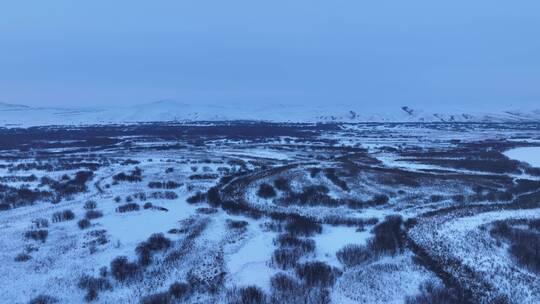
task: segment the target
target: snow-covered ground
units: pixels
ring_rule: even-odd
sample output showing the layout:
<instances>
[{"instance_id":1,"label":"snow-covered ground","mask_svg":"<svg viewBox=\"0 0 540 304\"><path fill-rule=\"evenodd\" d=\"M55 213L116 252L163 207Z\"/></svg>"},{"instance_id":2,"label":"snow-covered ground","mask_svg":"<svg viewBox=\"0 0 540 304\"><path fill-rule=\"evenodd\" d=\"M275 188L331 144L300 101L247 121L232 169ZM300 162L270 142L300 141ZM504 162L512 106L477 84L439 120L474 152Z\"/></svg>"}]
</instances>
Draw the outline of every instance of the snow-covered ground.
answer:
<instances>
[{"instance_id":1,"label":"snow-covered ground","mask_svg":"<svg viewBox=\"0 0 540 304\"><path fill-rule=\"evenodd\" d=\"M540 167L540 147L520 147L505 151L505 155L509 158L528 163L534 167Z\"/></svg>"},{"instance_id":2,"label":"snow-covered ground","mask_svg":"<svg viewBox=\"0 0 540 304\"><path fill-rule=\"evenodd\" d=\"M423 292L421 285L433 281L443 288L463 288L470 286L448 285L448 280L498 288L496 295L506 295L511 302L533 303L539 299L538 275L520 266L485 228L498 220L539 219L540 213L534 205L540 198L536 173L524 163L508 162L515 167L511 174L482 171L495 163L490 159L482 159L483 155L500 157L501 147L523 146L538 138L537 126L528 124L507 126L393 124L335 125L263 125L260 134L251 123L228 123L219 124L159 125L111 126L86 129L43 128L35 139L35 130L9 129L0 130L7 140L0 142L0 258L3 262L0 272L0 303L24 303L41 294L51 295L61 303L82 303L87 293L77 283L86 274L98 279L103 266L110 270L103 277L112 287L98 292L96 303L138 303L146 296L167 292L174 282L184 282L192 288L184 300L168 298L172 303L225 303L238 287L255 286L269 299L277 293L271 281L279 275L291 277L296 293L320 297L326 292L331 303L400 303ZM330 268L337 277L329 286L308 285L308 279L301 277L301 266L317 262ZM475 160L473 170L421 164L407 160L420 159L430 160L447 154ZM152 252L150 266L139 265L140 250L151 235L161 233L171 242L168 248ZM123 255L138 266L135 278L121 282L110 273L111 260ZM349 265L337 253L348 244L369 250L369 256L357 264ZM504 152L507 156L535 166L539 148L516 148ZM283 249L296 254L303 243L306 247L292 266L278 264L275 253ZM94 175L79 190L67 187L79 171L91 171ZM87 216L87 201L95 201L100 216L91 219L88 227L80 228L78 222ZM53 223L54 212L71 210L76 218ZM42 241L26 237L25 233L45 229L49 235ZM378 229L392 216L402 217L397 227ZM129 203L136 204L135 210L119 213L119 207ZM97 138L110 143L88 147L86 143ZM35 219L48 219L48 226L37 228ZM278 238L292 235L288 245L278 244ZM493 299L478 291L474 299ZM273 189L265 194L260 190L263 184ZM402 246L397 250L382 250L386 246Z\"/></svg>"}]
</instances>

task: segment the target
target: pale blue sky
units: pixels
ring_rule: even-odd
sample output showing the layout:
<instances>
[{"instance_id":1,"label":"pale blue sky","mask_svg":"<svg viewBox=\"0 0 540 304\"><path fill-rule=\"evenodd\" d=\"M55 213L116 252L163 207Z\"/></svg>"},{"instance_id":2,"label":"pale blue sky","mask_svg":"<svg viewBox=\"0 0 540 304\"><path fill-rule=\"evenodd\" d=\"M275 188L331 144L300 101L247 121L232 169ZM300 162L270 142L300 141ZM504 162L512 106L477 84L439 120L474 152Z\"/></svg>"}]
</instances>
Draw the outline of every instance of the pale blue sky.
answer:
<instances>
[{"instance_id":1,"label":"pale blue sky","mask_svg":"<svg viewBox=\"0 0 540 304\"><path fill-rule=\"evenodd\" d=\"M161 99L210 103L237 102L327 103L404 105L454 105L475 107L494 106L526 106L540 102L540 1L464 0L443 1L395 0L362 1L358 0L274 0L117 1L17 0L0 2L0 102L36 105L99 105L143 103Z\"/></svg>"}]
</instances>

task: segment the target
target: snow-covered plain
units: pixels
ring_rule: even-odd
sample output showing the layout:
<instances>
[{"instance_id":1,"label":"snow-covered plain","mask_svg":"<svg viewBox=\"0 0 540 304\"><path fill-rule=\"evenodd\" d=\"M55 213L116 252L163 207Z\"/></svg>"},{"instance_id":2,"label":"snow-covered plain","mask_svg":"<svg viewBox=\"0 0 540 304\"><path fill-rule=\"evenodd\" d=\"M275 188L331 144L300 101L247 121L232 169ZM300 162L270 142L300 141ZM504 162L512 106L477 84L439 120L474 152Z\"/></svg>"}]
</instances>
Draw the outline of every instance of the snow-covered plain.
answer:
<instances>
[{"instance_id":1,"label":"snow-covered plain","mask_svg":"<svg viewBox=\"0 0 540 304\"><path fill-rule=\"evenodd\" d=\"M497 221L532 221L540 218L540 176L535 169L535 148L522 148L540 137L540 126L533 124L466 124L342 124L338 125L288 124L255 124L251 122L204 123L180 124L143 124L96 126L89 128L62 127L31 129L0 129L0 260L0 303L28 303L40 295L47 295L62 303L293 303L417 303L417 296L431 297L423 286L430 282L445 292L467 296L475 304L504 298L509 303L537 303L539 274L517 262L509 253L508 246L493 238L488 230ZM110 263L121 255L137 268L127 280L120 280ZM157 233L169 240L166 247L153 244L148 265L141 254ZM89 289L79 282L87 276L106 281L108 287ZM181 298L168 291L175 282L186 284L188 290ZM275 278L290 277L291 291L280 290ZM253 302L237 300L254 294L241 289L250 286L262 297ZM74 219L54 220L56 212L72 210ZM351 262L345 257L343 248L356 248ZM321 267L311 276L305 276L303 267ZM38 231L46 231L47 236L40 241ZM450 303L464 303L465 296ZM87 217L88 227L78 224ZM87 181L81 172L92 173Z\"/></svg>"}]
</instances>

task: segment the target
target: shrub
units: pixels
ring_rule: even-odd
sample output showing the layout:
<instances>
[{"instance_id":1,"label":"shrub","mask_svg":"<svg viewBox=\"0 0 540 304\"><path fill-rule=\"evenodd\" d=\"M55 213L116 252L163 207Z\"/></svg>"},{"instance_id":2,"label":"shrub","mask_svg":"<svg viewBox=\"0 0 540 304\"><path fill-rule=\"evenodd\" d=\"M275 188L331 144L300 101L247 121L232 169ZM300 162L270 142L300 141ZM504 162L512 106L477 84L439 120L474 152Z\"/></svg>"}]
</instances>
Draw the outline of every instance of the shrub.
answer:
<instances>
[{"instance_id":1,"label":"shrub","mask_svg":"<svg viewBox=\"0 0 540 304\"><path fill-rule=\"evenodd\" d=\"M309 287L313 287L317 286L324 287L332 286L337 278L341 273L337 269L319 261L312 261L314 262L309 262L296 266L295 271L298 277L303 281L305 285Z\"/></svg>"},{"instance_id":2,"label":"shrub","mask_svg":"<svg viewBox=\"0 0 540 304\"><path fill-rule=\"evenodd\" d=\"M25 232L24 236L28 239L32 239L38 241L45 242L45 239L46 241L48 235L48 231L46 230L32 230Z\"/></svg>"},{"instance_id":3,"label":"shrub","mask_svg":"<svg viewBox=\"0 0 540 304\"><path fill-rule=\"evenodd\" d=\"M21 253L19 254L13 259L17 262L23 262L27 261L31 259L31 256L25 253Z\"/></svg>"},{"instance_id":4,"label":"shrub","mask_svg":"<svg viewBox=\"0 0 540 304\"><path fill-rule=\"evenodd\" d=\"M107 279L102 277L96 278L93 277L88 275L84 275L79 278L78 285L80 289L93 290L100 291L113 289L110 283Z\"/></svg>"},{"instance_id":5,"label":"shrub","mask_svg":"<svg viewBox=\"0 0 540 304\"><path fill-rule=\"evenodd\" d=\"M84 229L88 228L91 224L90 220L89 220L85 218L86 219L83 219L79 220L77 224L80 229Z\"/></svg>"},{"instance_id":6,"label":"shrub","mask_svg":"<svg viewBox=\"0 0 540 304\"><path fill-rule=\"evenodd\" d=\"M72 220L75 218L75 214L70 210L65 210L61 211L53 213L52 220L54 222L59 222Z\"/></svg>"},{"instance_id":7,"label":"shrub","mask_svg":"<svg viewBox=\"0 0 540 304\"><path fill-rule=\"evenodd\" d=\"M262 198L267 199L272 198L276 196L276 193L272 185L266 183L261 183L257 192L257 195Z\"/></svg>"},{"instance_id":8,"label":"shrub","mask_svg":"<svg viewBox=\"0 0 540 304\"><path fill-rule=\"evenodd\" d=\"M149 202L148 202L143 205L143 209L149 209L153 207L153 204Z\"/></svg>"},{"instance_id":9,"label":"shrub","mask_svg":"<svg viewBox=\"0 0 540 304\"><path fill-rule=\"evenodd\" d=\"M405 302L407 304L430 304L434 303L441 304L454 304L463 303L457 298L456 294L457 294L454 290L445 288L445 287L430 280L420 286L420 293L415 296L410 296L406 297Z\"/></svg>"},{"instance_id":10,"label":"shrub","mask_svg":"<svg viewBox=\"0 0 540 304\"><path fill-rule=\"evenodd\" d=\"M285 227L286 231L293 235L297 235L310 236L316 233L322 233L322 226L310 218L299 216L293 216L287 223Z\"/></svg>"},{"instance_id":11,"label":"shrub","mask_svg":"<svg viewBox=\"0 0 540 304\"><path fill-rule=\"evenodd\" d=\"M193 204L203 202L206 200L206 194L201 192L197 192L195 195L191 196L186 200L189 204Z\"/></svg>"},{"instance_id":12,"label":"shrub","mask_svg":"<svg viewBox=\"0 0 540 304\"><path fill-rule=\"evenodd\" d=\"M99 271L101 277L107 277L108 273L108 268L105 266L104 266L100 268Z\"/></svg>"},{"instance_id":13,"label":"shrub","mask_svg":"<svg viewBox=\"0 0 540 304\"><path fill-rule=\"evenodd\" d=\"M328 168L324 170L324 172L325 176L334 184L339 187L344 191L349 191L349 188L345 181L341 180L336 174L336 170L333 168Z\"/></svg>"},{"instance_id":14,"label":"shrub","mask_svg":"<svg viewBox=\"0 0 540 304\"><path fill-rule=\"evenodd\" d=\"M142 181L142 171L139 167L135 167L135 169L128 174L122 172L113 176L113 180L116 182L124 181L129 182L138 182Z\"/></svg>"},{"instance_id":15,"label":"shrub","mask_svg":"<svg viewBox=\"0 0 540 304\"><path fill-rule=\"evenodd\" d=\"M157 233L152 235L151 235L147 241L148 245L149 245L150 249L155 251L167 249L171 246L171 242L170 239L166 238L162 233Z\"/></svg>"},{"instance_id":16,"label":"shrub","mask_svg":"<svg viewBox=\"0 0 540 304\"><path fill-rule=\"evenodd\" d=\"M94 289L89 289L86 294L84 298L85 301L87 302L91 302L97 299L98 297L98 291Z\"/></svg>"},{"instance_id":17,"label":"shrub","mask_svg":"<svg viewBox=\"0 0 540 304\"><path fill-rule=\"evenodd\" d=\"M274 240L274 244L281 246L279 247L284 247L293 248L303 253L313 252L315 249L315 242L311 239L300 239L290 234L281 234Z\"/></svg>"},{"instance_id":18,"label":"shrub","mask_svg":"<svg viewBox=\"0 0 540 304\"><path fill-rule=\"evenodd\" d=\"M289 248L278 248L273 252L272 257L272 264L279 268L284 270L292 268L296 266L298 261L303 254L297 250Z\"/></svg>"},{"instance_id":19,"label":"shrub","mask_svg":"<svg viewBox=\"0 0 540 304\"><path fill-rule=\"evenodd\" d=\"M99 218L103 216L103 213L101 211L95 210L87 210L85 214L85 218L91 220L89 219L94 219Z\"/></svg>"},{"instance_id":20,"label":"shrub","mask_svg":"<svg viewBox=\"0 0 540 304\"><path fill-rule=\"evenodd\" d=\"M312 168L308 168L309 173L311 178L315 178L322 170L320 168L314 167L310 167Z\"/></svg>"},{"instance_id":21,"label":"shrub","mask_svg":"<svg viewBox=\"0 0 540 304\"><path fill-rule=\"evenodd\" d=\"M110 265L111 273L114 278L119 281L124 281L133 277L134 277L138 269L136 264L128 261L127 257L123 256L119 256L112 260Z\"/></svg>"},{"instance_id":22,"label":"shrub","mask_svg":"<svg viewBox=\"0 0 540 304\"><path fill-rule=\"evenodd\" d=\"M339 250L336 254L336 256L340 262L347 267L353 267L359 265L370 258L371 254L370 250L367 246L359 245L347 245Z\"/></svg>"},{"instance_id":23,"label":"shrub","mask_svg":"<svg viewBox=\"0 0 540 304\"><path fill-rule=\"evenodd\" d=\"M141 208L140 207L138 204L134 203L126 203L116 208L116 212L122 213L126 212L137 211Z\"/></svg>"},{"instance_id":24,"label":"shrub","mask_svg":"<svg viewBox=\"0 0 540 304\"><path fill-rule=\"evenodd\" d=\"M220 196L218 188L214 186L215 187L211 187L207 192L207 198L210 205L215 206L219 206L221 203L221 196Z\"/></svg>"},{"instance_id":25,"label":"shrub","mask_svg":"<svg viewBox=\"0 0 540 304\"><path fill-rule=\"evenodd\" d=\"M116 203L120 203L121 201L121 197L120 196L116 196L114 199L114 200Z\"/></svg>"},{"instance_id":26,"label":"shrub","mask_svg":"<svg viewBox=\"0 0 540 304\"><path fill-rule=\"evenodd\" d=\"M530 229L532 229L539 230L540 232L540 219L536 219L529 221L528 225Z\"/></svg>"},{"instance_id":27,"label":"shrub","mask_svg":"<svg viewBox=\"0 0 540 304\"><path fill-rule=\"evenodd\" d=\"M368 203L370 205L378 206L381 205L388 203L389 199L388 195L380 194L379 195L375 195Z\"/></svg>"},{"instance_id":28,"label":"shrub","mask_svg":"<svg viewBox=\"0 0 540 304\"><path fill-rule=\"evenodd\" d=\"M96 208L97 207L97 203L94 201L87 201L84 206L84 209L91 210Z\"/></svg>"},{"instance_id":29,"label":"shrub","mask_svg":"<svg viewBox=\"0 0 540 304\"><path fill-rule=\"evenodd\" d=\"M175 189L181 186L182 185L173 181L169 181L164 183L155 181L153 182L149 182L148 187L154 189Z\"/></svg>"},{"instance_id":30,"label":"shrub","mask_svg":"<svg viewBox=\"0 0 540 304\"><path fill-rule=\"evenodd\" d=\"M277 292L285 294L296 293L301 287L299 282L295 279L284 273L278 273L272 277L270 281L271 283L271 287L275 294Z\"/></svg>"},{"instance_id":31,"label":"shrub","mask_svg":"<svg viewBox=\"0 0 540 304\"><path fill-rule=\"evenodd\" d=\"M229 303L234 304L263 304L267 302L265 293L258 287L254 286L247 286L249 287L244 287L237 289L232 290L228 295L229 299Z\"/></svg>"},{"instance_id":32,"label":"shrub","mask_svg":"<svg viewBox=\"0 0 540 304\"><path fill-rule=\"evenodd\" d=\"M214 208L202 207L196 209L196 212L202 214L213 214L218 212L218 209Z\"/></svg>"},{"instance_id":33,"label":"shrub","mask_svg":"<svg viewBox=\"0 0 540 304\"><path fill-rule=\"evenodd\" d=\"M167 304L171 302L171 299L169 294L165 292L150 295L142 298L140 303L143 304Z\"/></svg>"},{"instance_id":34,"label":"shrub","mask_svg":"<svg viewBox=\"0 0 540 304\"><path fill-rule=\"evenodd\" d=\"M401 216L395 216L391 215L386 217L384 222L377 225L373 230L374 235L373 239L369 242L369 247L376 252L381 253L392 254L392 255L402 251L405 245L405 238L404 233L402 228L403 222Z\"/></svg>"},{"instance_id":35,"label":"shrub","mask_svg":"<svg viewBox=\"0 0 540 304\"><path fill-rule=\"evenodd\" d=\"M40 218L32 220L33 225L36 229L47 228L49 225L49 223L47 219L43 218Z\"/></svg>"},{"instance_id":36,"label":"shrub","mask_svg":"<svg viewBox=\"0 0 540 304\"><path fill-rule=\"evenodd\" d=\"M152 261L152 251L158 251L168 249L171 245L171 241L167 238L161 233L157 234L154 234L149 237L147 241L140 243L136 248L136 252L138 256L138 261L141 266L148 266Z\"/></svg>"},{"instance_id":37,"label":"shrub","mask_svg":"<svg viewBox=\"0 0 540 304\"><path fill-rule=\"evenodd\" d=\"M53 223L57 222L66 221L71 219L75 217L74 216L73 212L70 211L72 210L63 210L65 211L60 211L53 213L52 217L52 221Z\"/></svg>"},{"instance_id":38,"label":"shrub","mask_svg":"<svg viewBox=\"0 0 540 304\"><path fill-rule=\"evenodd\" d=\"M60 302L56 298L51 296L45 295L38 295L38 296L29 301L28 304L54 304Z\"/></svg>"},{"instance_id":39,"label":"shrub","mask_svg":"<svg viewBox=\"0 0 540 304\"><path fill-rule=\"evenodd\" d=\"M248 226L248 222L246 221L241 221L243 220L238 221L234 220L227 220L227 224L228 228L233 229L243 229Z\"/></svg>"},{"instance_id":40,"label":"shrub","mask_svg":"<svg viewBox=\"0 0 540 304\"><path fill-rule=\"evenodd\" d=\"M181 282L175 282L171 284L169 288L169 292L170 296L176 299L182 299L186 297L188 295L189 291L189 286L187 283Z\"/></svg>"},{"instance_id":41,"label":"shrub","mask_svg":"<svg viewBox=\"0 0 540 304\"><path fill-rule=\"evenodd\" d=\"M283 191L290 191L290 187L289 182L288 180L282 177L275 179L273 183L273 184L276 189Z\"/></svg>"},{"instance_id":42,"label":"shrub","mask_svg":"<svg viewBox=\"0 0 540 304\"><path fill-rule=\"evenodd\" d=\"M151 264L152 262L152 256L151 251L147 243L146 242L142 242L137 246L135 250L138 256L138 261L139 265L143 266L147 266Z\"/></svg>"}]
</instances>

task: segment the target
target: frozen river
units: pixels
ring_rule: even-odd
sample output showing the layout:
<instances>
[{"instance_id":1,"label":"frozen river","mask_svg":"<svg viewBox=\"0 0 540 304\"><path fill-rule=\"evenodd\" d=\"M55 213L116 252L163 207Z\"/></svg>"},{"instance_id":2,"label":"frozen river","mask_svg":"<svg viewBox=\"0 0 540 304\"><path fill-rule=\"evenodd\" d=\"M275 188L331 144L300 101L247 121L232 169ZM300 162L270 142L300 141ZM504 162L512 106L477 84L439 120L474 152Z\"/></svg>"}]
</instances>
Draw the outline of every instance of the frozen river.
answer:
<instances>
[{"instance_id":1,"label":"frozen river","mask_svg":"<svg viewBox=\"0 0 540 304\"><path fill-rule=\"evenodd\" d=\"M536 167L540 167L540 147L523 147L511 149L503 153L509 158L528 163L532 166Z\"/></svg>"}]
</instances>

